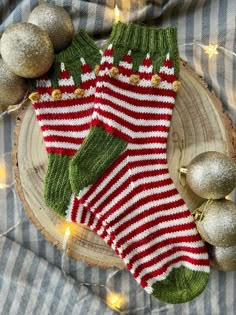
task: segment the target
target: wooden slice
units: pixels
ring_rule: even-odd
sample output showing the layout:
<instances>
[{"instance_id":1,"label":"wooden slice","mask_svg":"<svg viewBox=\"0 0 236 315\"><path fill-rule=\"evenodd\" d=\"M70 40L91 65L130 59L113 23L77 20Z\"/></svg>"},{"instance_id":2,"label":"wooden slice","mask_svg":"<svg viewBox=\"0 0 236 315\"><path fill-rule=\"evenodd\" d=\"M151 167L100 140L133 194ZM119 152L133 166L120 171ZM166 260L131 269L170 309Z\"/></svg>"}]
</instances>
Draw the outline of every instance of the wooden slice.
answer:
<instances>
[{"instance_id":1,"label":"wooden slice","mask_svg":"<svg viewBox=\"0 0 236 315\"><path fill-rule=\"evenodd\" d=\"M183 178L181 183L178 176L178 167L187 165L195 156L205 151L213 150L223 152L235 158L235 133L228 117L223 111L219 100L208 90L206 85L186 64L182 63L180 77L183 86L179 91L173 116L168 143L168 158L170 173L177 187L190 209L193 210L201 204L202 200L189 189ZM45 206L43 195L43 184L47 166L47 157L41 131L36 120L33 108L30 104L17 118L17 124L15 130L15 136L13 160L18 193L25 207L26 213L47 239L61 250L67 222ZM105 267L115 266L119 268L124 268L124 264L108 246L95 234L87 227L77 224L70 224L72 233L69 239L67 254L76 259L81 259L90 264Z\"/></svg>"}]
</instances>

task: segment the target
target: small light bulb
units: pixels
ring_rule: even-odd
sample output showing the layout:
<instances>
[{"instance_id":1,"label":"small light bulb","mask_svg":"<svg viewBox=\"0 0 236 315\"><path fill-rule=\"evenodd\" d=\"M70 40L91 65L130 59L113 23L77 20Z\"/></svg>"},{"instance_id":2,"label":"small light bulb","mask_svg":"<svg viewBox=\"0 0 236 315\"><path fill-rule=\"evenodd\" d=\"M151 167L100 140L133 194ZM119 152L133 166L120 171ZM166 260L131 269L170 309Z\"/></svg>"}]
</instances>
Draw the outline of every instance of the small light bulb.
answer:
<instances>
[{"instance_id":1,"label":"small light bulb","mask_svg":"<svg viewBox=\"0 0 236 315\"><path fill-rule=\"evenodd\" d=\"M4 189L8 187L9 186L4 183L6 183L6 179L7 175L5 166L3 161L0 161L0 189Z\"/></svg>"},{"instance_id":2,"label":"small light bulb","mask_svg":"<svg viewBox=\"0 0 236 315\"><path fill-rule=\"evenodd\" d=\"M70 227L67 227L65 231L65 236L69 237L71 233L70 231Z\"/></svg>"},{"instance_id":3,"label":"small light bulb","mask_svg":"<svg viewBox=\"0 0 236 315\"><path fill-rule=\"evenodd\" d=\"M113 292L109 292L109 294L107 296L107 301L108 305L112 308L119 309L125 304L125 297L122 295L118 293Z\"/></svg>"},{"instance_id":4,"label":"small light bulb","mask_svg":"<svg viewBox=\"0 0 236 315\"><path fill-rule=\"evenodd\" d=\"M205 53L209 55L209 59L210 58L213 56L218 54L218 44L212 45L214 44L209 44L208 46L204 46L203 48Z\"/></svg>"}]
</instances>

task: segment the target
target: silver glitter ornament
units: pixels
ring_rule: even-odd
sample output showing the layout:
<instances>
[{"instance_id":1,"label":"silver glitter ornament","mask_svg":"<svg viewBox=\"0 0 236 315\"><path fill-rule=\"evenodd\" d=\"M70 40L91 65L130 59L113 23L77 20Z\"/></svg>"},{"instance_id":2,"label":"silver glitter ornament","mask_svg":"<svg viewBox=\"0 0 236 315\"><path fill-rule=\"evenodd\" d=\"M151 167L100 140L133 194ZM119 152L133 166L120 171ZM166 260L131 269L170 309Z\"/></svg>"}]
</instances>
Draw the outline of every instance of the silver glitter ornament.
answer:
<instances>
[{"instance_id":1,"label":"silver glitter ornament","mask_svg":"<svg viewBox=\"0 0 236 315\"><path fill-rule=\"evenodd\" d=\"M207 247L210 261L212 267L215 269L223 271L236 271L236 245L227 247L223 247L215 246L208 244L207 243Z\"/></svg>"},{"instance_id":2,"label":"silver glitter ornament","mask_svg":"<svg viewBox=\"0 0 236 315\"><path fill-rule=\"evenodd\" d=\"M209 151L199 155L193 159L187 169L187 173L186 178L188 184L193 191L195 193L199 196L206 199L220 199L224 197L229 194L233 190L236 185L236 164L228 157L222 153L213 151Z\"/></svg>"},{"instance_id":3,"label":"silver glitter ornament","mask_svg":"<svg viewBox=\"0 0 236 315\"><path fill-rule=\"evenodd\" d=\"M72 20L70 16L66 10L62 7L48 4L41 4L34 9L31 13L29 17L28 22L36 25L47 31L53 44L55 51L58 52L64 49L68 46L72 39L74 31Z\"/></svg>"},{"instance_id":4,"label":"silver glitter ornament","mask_svg":"<svg viewBox=\"0 0 236 315\"><path fill-rule=\"evenodd\" d=\"M35 78L40 76L47 72L51 66L53 62L54 58L54 53L53 46L48 34L43 30L37 26L29 23L21 22L23 23L17 23L12 25L6 29L2 36L0 44L0 49L2 57L4 61L10 70L14 73L22 77L29 78Z\"/></svg>"},{"instance_id":5,"label":"silver glitter ornament","mask_svg":"<svg viewBox=\"0 0 236 315\"><path fill-rule=\"evenodd\" d=\"M236 245L236 203L226 199L219 200L213 200L204 202L198 209L194 211L194 217L195 221L198 231L203 239L207 242L212 245L219 246L229 246Z\"/></svg>"},{"instance_id":6,"label":"silver glitter ornament","mask_svg":"<svg viewBox=\"0 0 236 315\"><path fill-rule=\"evenodd\" d=\"M27 81L24 79L16 75L10 71L9 70L1 58L0 61L0 105L14 105L19 103L24 97L27 91Z\"/></svg>"}]
</instances>

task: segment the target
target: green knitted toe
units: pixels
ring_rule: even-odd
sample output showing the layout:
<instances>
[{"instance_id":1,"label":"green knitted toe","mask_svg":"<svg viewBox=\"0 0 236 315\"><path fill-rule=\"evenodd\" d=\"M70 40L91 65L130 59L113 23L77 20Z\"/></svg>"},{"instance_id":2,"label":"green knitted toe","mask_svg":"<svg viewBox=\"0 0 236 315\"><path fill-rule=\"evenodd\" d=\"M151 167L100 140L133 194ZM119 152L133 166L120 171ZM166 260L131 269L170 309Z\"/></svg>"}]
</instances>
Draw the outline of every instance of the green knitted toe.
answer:
<instances>
[{"instance_id":1,"label":"green knitted toe","mask_svg":"<svg viewBox=\"0 0 236 315\"><path fill-rule=\"evenodd\" d=\"M182 267L173 269L165 280L156 282L152 287L154 289L153 294L156 298L164 302L173 304L182 303L189 301L193 299L199 295L205 288L208 282L209 277L209 273L206 272L194 271L182 266Z\"/></svg>"},{"instance_id":2,"label":"green knitted toe","mask_svg":"<svg viewBox=\"0 0 236 315\"><path fill-rule=\"evenodd\" d=\"M77 153L73 158L70 164L70 180L72 189L75 195L78 195L81 190L86 187L95 182L104 172L116 159L127 146L127 142L113 135L108 133L101 127L96 126L91 128L88 136Z\"/></svg>"},{"instance_id":3,"label":"green knitted toe","mask_svg":"<svg viewBox=\"0 0 236 315\"><path fill-rule=\"evenodd\" d=\"M44 192L44 196L45 200L47 206L55 211L60 215L65 216L65 212L69 205L70 199L72 192L70 183L69 178L69 162L72 157L56 154L50 153L48 157L49 157L49 163L45 180Z\"/></svg>"}]
</instances>

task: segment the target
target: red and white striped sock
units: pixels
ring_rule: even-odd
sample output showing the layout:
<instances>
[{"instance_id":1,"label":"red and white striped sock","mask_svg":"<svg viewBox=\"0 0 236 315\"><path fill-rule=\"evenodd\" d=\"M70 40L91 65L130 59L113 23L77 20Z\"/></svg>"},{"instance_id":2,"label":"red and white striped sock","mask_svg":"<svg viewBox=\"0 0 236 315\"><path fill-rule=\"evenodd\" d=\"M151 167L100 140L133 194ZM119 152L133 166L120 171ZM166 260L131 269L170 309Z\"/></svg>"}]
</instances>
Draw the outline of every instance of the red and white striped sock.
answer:
<instances>
[{"instance_id":1,"label":"red and white striped sock","mask_svg":"<svg viewBox=\"0 0 236 315\"><path fill-rule=\"evenodd\" d=\"M101 236L106 238L109 245L111 245L109 235L95 215L82 206L72 192L70 185L68 172L69 168L69 161L79 148L84 139L88 134L93 110L95 90L96 77L94 72L91 68L95 63L100 61L100 54L95 45L85 32L81 31L66 50L57 55L54 65L54 69L56 77L54 79L51 72L35 81L33 92L30 96L35 110L36 116L42 131L45 145L48 153L49 163L45 183L45 190L44 192L46 204L69 221L74 221L89 226L93 231L98 232ZM53 81L57 81L56 88L53 87ZM74 83L77 78L79 84ZM73 71L68 71L71 66ZM95 60L91 60L91 54Z\"/></svg>"},{"instance_id":2,"label":"red and white striped sock","mask_svg":"<svg viewBox=\"0 0 236 315\"><path fill-rule=\"evenodd\" d=\"M90 134L70 163L70 177L73 190L77 195L79 190L95 179L95 183L80 191L80 202L87 207L106 225L114 246L134 277L147 292L168 303L181 303L191 300L202 292L208 282L209 274L209 262L206 248L197 231L191 214L172 181L169 174L167 160L167 141L178 83L176 74L177 44L176 33L174 29L161 30L133 25L124 25L120 23L113 29L112 43L104 53L96 86L95 103ZM133 67L140 55L144 57L137 71L133 72ZM154 72L154 66L159 70ZM123 57L119 59L123 51Z\"/></svg>"}]
</instances>

